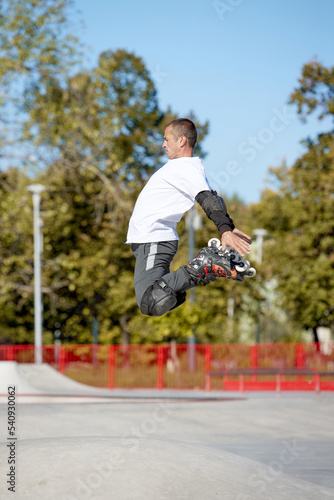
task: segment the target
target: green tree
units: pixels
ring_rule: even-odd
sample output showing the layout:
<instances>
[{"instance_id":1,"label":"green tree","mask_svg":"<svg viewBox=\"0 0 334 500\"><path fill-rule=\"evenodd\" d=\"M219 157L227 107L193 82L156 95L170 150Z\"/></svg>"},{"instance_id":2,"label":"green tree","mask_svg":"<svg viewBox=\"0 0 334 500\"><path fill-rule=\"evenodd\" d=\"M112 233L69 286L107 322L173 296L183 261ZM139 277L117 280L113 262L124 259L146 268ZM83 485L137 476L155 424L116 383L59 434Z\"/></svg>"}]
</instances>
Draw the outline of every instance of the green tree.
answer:
<instances>
[{"instance_id":1,"label":"green tree","mask_svg":"<svg viewBox=\"0 0 334 500\"><path fill-rule=\"evenodd\" d=\"M33 241L26 237L31 228L32 212L29 202L30 195L25 189L27 178L23 173L16 169L9 169L0 174L0 264L1 268L0 279L0 305L1 309L0 326L0 342L26 343L32 341L31 328L33 321L33 287L32 283L33 271L32 265L33 253Z\"/></svg>"},{"instance_id":2,"label":"green tree","mask_svg":"<svg viewBox=\"0 0 334 500\"><path fill-rule=\"evenodd\" d=\"M278 279L278 287L284 299L284 306L296 324L313 331L317 341L317 326L333 327L334 321L334 226L332 215L334 210L334 132L319 134L316 139L307 139L304 143L306 151L290 168L285 165L270 169L276 184L276 189L268 189L264 191L262 198L255 210L257 219L271 234L272 240L267 249L271 256L270 273ZM334 68L328 69L315 62L304 65L300 86L291 94L291 103L297 104L299 113L302 119L306 119L307 113L320 112L320 119L334 115Z\"/></svg>"},{"instance_id":3,"label":"green tree","mask_svg":"<svg viewBox=\"0 0 334 500\"><path fill-rule=\"evenodd\" d=\"M61 81L71 68L78 65L80 51L77 38L72 35L74 27L69 27L68 15L71 3L67 0L3 0L0 4L0 119L1 203L0 214L1 234L0 241L1 281L2 326L1 331L2 338L16 342L30 342L32 338L33 311L32 262L32 217L31 196L26 190L26 186L32 181L26 176L24 166L31 165L32 155L38 160L37 151L28 141L24 141L23 132L24 125L29 116L25 111L27 103L36 90L45 91L45 84L52 77ZM17 166L20 170L12 167Z\"/></svg>"},{"instance_id":4,"label":"green tree","mask_svg":"<svg viewBox=\"0 0 334 500\"><path fill-rule=\"evenodd\" d=\"M318 114L319 121L329 116L331 119L334 115L334 67L330 68L326 68L319 62L315 60L304 65L302 69L302 77L298 80L299 86L291 93L290 104L297 104L298 113L302 121L306 122L308 115L314 112Z\"/></svg>"},{"instance_id":5,"label":"green tree","mask_svg":"<svg viewBox=\"0 0 334 500\"><path fill-rule=\"evenodd\" d=\"M0 157L10 159L7 164L21 166L23 161L29 162L29 156L36 153L22 137L22 131L27 115L24 111L26 102L37 89L43 93L50 79L61 82L71 69L78 66L80 58L80 50L78 38L72 35L73 29L69 24L70 0L62 0L3 0L0 4L0 144L1 150Z\"/></svg>"}]
</instances>

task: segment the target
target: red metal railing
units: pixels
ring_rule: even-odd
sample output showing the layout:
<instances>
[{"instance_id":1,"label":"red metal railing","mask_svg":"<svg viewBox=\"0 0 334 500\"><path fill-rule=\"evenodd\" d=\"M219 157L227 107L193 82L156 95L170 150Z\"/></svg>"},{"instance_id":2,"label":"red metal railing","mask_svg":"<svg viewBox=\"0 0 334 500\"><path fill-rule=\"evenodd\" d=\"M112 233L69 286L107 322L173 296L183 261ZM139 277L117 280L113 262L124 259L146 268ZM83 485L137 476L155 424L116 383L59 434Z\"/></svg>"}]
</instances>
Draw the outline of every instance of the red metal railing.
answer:
<instances>
[{"instance_id":1,"label":"red metal railing","mask_svg":"<svg viewBox=\"0 0 334 500\"><path fill-rule=\"evenodd\" d=\"M224 372L223 375L212 377L210 384L210 390L240 390L240 379L235 372L249 369L258 370L273 369L282 374L280 381L280 390L315 390L315 376L297 374L291 376L291 369L322 372L320 390L334 390L334 377L323 375L334 371L334 342L319 344L298 344L294 343L247 345L242 344L182 345L103 345L78 345L42 346L42 359L63 374L77 381L97 387L114 388L206 389L206 373L211 372ZM12 346L0 346L0 361L11 360L21 363L33 363L35 358L35 348L31 345L14 345ZM277 390L277 379L275 375L247 374L242 377L242 390ZM283 375L286 370L290 370L289 375Z\"/></svg>"}]
</instances>

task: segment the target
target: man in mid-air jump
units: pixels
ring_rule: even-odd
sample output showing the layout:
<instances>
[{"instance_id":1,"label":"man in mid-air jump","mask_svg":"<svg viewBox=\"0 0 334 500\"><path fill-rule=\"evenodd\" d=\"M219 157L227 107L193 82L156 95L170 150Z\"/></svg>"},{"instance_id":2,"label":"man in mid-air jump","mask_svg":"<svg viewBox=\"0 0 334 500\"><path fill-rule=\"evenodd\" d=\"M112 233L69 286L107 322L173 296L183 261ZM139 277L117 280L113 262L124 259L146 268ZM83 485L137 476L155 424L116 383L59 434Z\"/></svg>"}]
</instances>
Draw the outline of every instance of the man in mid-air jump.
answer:
<instances>
[{"instance_id":1,"label":"man in mid-air jump","mask_svg":"<svg viewBox=\"0 0 334 500\"><path fill-rule=\"evenodd\" d=\"M152 175L138 197L129 225L127 239L136 258L134 281L137 303L142 313L151 316L160 316L182 304L186 298L186 290L198 286L201 282L205 285L222 276L243 282L243 276L235 270L228 259L224 259L214 248L204 247L188 265L183 266L170 273L170 264L177 250L179 236L176 232L176 226L182 217L196 202L200 204L208 217L214 222L221 234L222 251L227 246L231 247L242 256L250 251L251 238L236 228L228 214L225 202L209 186L201 159L192 155L197 138L197 132L194 123L190 119L182 118L170 122L165 130L163 146L169 161Z\"/></svg>"}]
</instances>

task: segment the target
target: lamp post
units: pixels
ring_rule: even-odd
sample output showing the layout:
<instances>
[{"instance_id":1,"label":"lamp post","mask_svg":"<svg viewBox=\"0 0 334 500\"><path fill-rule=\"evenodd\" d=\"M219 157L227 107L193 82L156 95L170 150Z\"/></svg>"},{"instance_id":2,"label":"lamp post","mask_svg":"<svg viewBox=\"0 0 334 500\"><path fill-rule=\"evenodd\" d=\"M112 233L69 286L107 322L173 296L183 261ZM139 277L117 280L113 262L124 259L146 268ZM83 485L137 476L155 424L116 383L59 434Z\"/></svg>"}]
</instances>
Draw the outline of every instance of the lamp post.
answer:
<instances>
[{"instance_id":1,"label":"lamp post","mask_svg":"<svg viewBox=\"0 0 334 500\"><path fill-rule=\"evenodd\" d=\"M257 264L261 264L262 262L262 253L263 239L267 232L265 229L254 229L253 233L256 239L256 260ZM258 344L260 343L261 331L261 314L260 301L258 301L257 317L256 334L256 343ZM257 279L259 280L261 279L259 275L258 275Z\"/></svg>"},{"instance_id":2,"label":"lamp post","mask_svg":"<svg viewBox=\"0 0 334 500\"><path fill-rule=\"evenodd\" d=\"M39 212L40 210L40 195L46 188L40 184L32 184L27 187L27 190L31 192L33 200L33 211L34 243L34 327L35 339L34 337L35 345L35 364L42 364L42 305L41 282L41 239L40 228L41 224Z\"/></svg>"},{"instance_id":3,"label":"lamp post","mask_svg":"<svg viewBox=\"0 0 334 500\"><path fill-rule=\"evenodd\" d=\"M257 258L257 264L261 264L262 262L262 255L263 239L267 232L265 229L255 229L253 232L256 238Z\"/></svg>"},{"instance_id":4,"label":"lamp post","mask_svg":"<svg viewBox=\"0 0 334 500\"><path fill-rule=\"evenodd\" d=\"M267 233L268 232L264 229L255 229L253 232L256 238L256 247L257 253L256 260L259 265L262 263L262 255L263 241L264 237ZM257 323L256 339L256 343L258 344L260 343L261 329L261 325L260 318L261 320L260 302L258 301ZM259 274L257 279L260 279Z\"/></svg>"},{"instance_id":5,"label":"lamp post","mask_svg":"<svg viewBox=\"0 0 334 500\"><path fill-rule=\"evenodd\" d=\"M187 216L186 223L188 227L188 252L189 262L194 258L195 250L195 231L201 228L202 224L202 219L200 215L196 211L194 205L190 210ZM192 372L195 370L195 354L196 332L196 325L193 325L193 333L192 337L188 337L188 345L189 367L189 371ZM190 302L194 303L196 299L195 298L195 288L189 289L189 296Z\"/></svg>"},{"instance_id":6,"label":"lamp post","mask_svg":"<svg viewBox=\"0 0 334 500\"><path fill-rule=\"evenodd\" d=\"M202 219L200 214L196 212L194 205L189 211L186 219L186 223L188 228L188 254L189 262L194 258L195 250L195 231L200 229L202 226ZM195 303L195 287L189 290L190 301Z\"/></svg>"}]
</instances>

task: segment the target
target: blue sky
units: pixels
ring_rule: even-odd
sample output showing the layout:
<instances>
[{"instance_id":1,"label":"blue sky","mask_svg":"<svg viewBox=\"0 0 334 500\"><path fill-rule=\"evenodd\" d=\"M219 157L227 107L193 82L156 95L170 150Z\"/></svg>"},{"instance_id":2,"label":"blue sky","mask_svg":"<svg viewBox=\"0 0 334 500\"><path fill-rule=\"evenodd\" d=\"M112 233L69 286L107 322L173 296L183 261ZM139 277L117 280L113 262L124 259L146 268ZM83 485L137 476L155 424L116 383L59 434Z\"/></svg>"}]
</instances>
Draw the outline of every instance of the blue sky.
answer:
<instances>
[{"instance_id":1,"label":"blue sky","mask_svg":"<svg viewBox=\"0 0 334 500\"><path fill-rule=\"evenodd\" d=\"M85 44L92 47L86 58L89 65L96 64L98 54L105 50L122 48L135 53L143 59L155 82L161 107L165 110L169 105L180 118L193 111L201 122L209 120L210 128L204 147L208 153L205 164L211 185L221 193L229 195L235 193L246 202L257 202L266 183L269 166L278 166L284 159L290 166L304 151L300 141L308 136L314 137L316 133L329 129L330 123L319 123L311 117L307 124L302 124L297 117L295 107L287 105L289 95L297 85L303 64L315 58L326 66L334 66L334 2L330 0L172 0L165 2L146 0L74 0L74 6L80 13L85 26L80 35Z\"/></svg>"}]
</instances>

